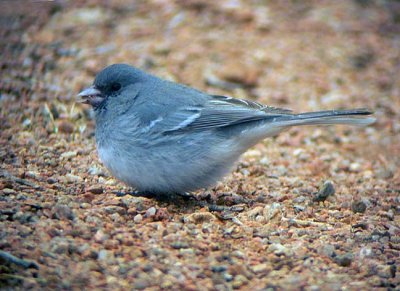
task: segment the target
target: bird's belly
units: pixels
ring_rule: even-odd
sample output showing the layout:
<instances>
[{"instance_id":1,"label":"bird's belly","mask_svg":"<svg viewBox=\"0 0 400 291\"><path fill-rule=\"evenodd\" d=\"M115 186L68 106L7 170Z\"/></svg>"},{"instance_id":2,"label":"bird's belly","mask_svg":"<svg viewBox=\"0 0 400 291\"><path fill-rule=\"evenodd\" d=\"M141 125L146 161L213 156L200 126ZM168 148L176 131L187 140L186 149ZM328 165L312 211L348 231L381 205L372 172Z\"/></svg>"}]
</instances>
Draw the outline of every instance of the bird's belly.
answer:
<instances>
[{"instance_id":1,"label":"bird's belly","mask_svg":"<svg viewBox=\"0 0 400 291\"><path fill-rule=\"evenodd\" d=\"M129 152L117 152L111 147L98 147L99 157L103 163L116 178L141 191L145 191L161 193L181 193L207 187L213 184L229 171L231 167L238 155L232 155L232 157L225 157L212 153L199 156L193 155L189 158L183 157L181 150L171 151L159 149L156 151L152 151L141 148L130 148Z\"/></svg>"}]
</instances>

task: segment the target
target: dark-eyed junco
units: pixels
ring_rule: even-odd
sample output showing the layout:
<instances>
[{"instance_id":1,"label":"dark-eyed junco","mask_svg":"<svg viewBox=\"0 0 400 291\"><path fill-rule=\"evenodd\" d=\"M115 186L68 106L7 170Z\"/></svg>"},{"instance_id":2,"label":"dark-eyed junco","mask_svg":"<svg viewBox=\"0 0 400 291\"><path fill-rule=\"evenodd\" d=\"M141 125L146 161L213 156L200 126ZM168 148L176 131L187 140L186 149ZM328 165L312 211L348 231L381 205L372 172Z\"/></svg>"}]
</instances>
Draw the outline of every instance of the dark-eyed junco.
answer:
<instances>
[{"instance_id":1,"label":"dark-eyed junco","mask_svg":"<svg viewBox=\"0 0 400 291\"><path fill-rule=\"evenodd\" d=\"M87 103L93 106L96 120L96 139L98 152L101 160L115 177L140 191L160 194L181 193L207 187L213 184L226 174L241 154L261 140L274 135L292 126L302 125L333 124L366 125L373 123L375 118L371 116L372 112L366 109L333 110L295 114L288 110L267 106L251 101L222 96L211 95L177 83L166 81L126 64L114 64L102 70L96 77L92 86L82 91L79 95Z\"/></svg>"}]
</instances>

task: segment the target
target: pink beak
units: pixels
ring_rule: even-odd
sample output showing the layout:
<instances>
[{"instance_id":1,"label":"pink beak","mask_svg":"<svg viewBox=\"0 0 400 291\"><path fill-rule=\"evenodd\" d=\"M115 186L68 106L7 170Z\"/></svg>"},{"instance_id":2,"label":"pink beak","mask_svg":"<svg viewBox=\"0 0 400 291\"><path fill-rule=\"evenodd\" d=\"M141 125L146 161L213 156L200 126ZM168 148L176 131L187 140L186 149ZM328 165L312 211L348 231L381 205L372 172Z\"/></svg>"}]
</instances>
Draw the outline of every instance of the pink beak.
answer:
<instances>
[{"instance_id":1,"label":"pink beak","mask_svg":"<svg viewBox=\"0 0 400 291\"><path fill-rule=\"evenodd\" d=\"M80 96L79 102L87 104L89 104L94 107L97 107L105 98L99 90L93 85L93 86L87 88L81 91L78 95L79 98Z\"/></svg>"}]
</instances>

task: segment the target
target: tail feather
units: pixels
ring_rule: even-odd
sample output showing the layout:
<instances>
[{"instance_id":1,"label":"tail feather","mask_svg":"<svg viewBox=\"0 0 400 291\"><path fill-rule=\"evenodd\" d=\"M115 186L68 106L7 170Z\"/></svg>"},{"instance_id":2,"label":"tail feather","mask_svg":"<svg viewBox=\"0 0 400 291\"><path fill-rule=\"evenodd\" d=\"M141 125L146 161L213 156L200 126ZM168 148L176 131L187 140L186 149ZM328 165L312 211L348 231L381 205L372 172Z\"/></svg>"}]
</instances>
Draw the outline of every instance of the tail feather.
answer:
<instances>
[{"instance_id":1,"label":"tail feather","mask_svg":"<svg viewBox=\"0 0 400 291\"><path fill-rule=\"evenodd\" d=\"M284 115L277 117L275 121L275 125L285 127L289 126L306 125L321 125L340 124L344 124L360 126L366 126L375 122L376 118L372 116L373 112L367 109L353 109L349 110L335 110L323 111L311 112L296 114Z\"/></svg>"}]
</instances>

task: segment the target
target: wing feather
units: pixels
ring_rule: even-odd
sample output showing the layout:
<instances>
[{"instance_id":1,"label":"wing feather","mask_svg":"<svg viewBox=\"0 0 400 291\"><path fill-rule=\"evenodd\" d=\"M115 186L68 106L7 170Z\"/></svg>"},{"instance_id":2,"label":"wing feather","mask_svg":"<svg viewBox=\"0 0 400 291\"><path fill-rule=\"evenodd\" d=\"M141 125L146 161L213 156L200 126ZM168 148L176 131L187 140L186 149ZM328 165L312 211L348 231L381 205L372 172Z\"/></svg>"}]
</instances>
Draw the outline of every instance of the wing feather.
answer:
<instances>
[{"instance_id":1,"label":"wing feather","mask_svg":"<svg viewBox=\"0 0 400 291\"><path fill-rule=\"evenodd\" d=\"M177 133L183 131L199 131L231 126L263 120L272 119L285 115L290 115L290 110L266 106L257 102L216 95L211 97L205 104L188 108L179 108L164 118L164 121L157 123L159 129L162 129L164 133Z\"/></svg>"}]
</instances>

